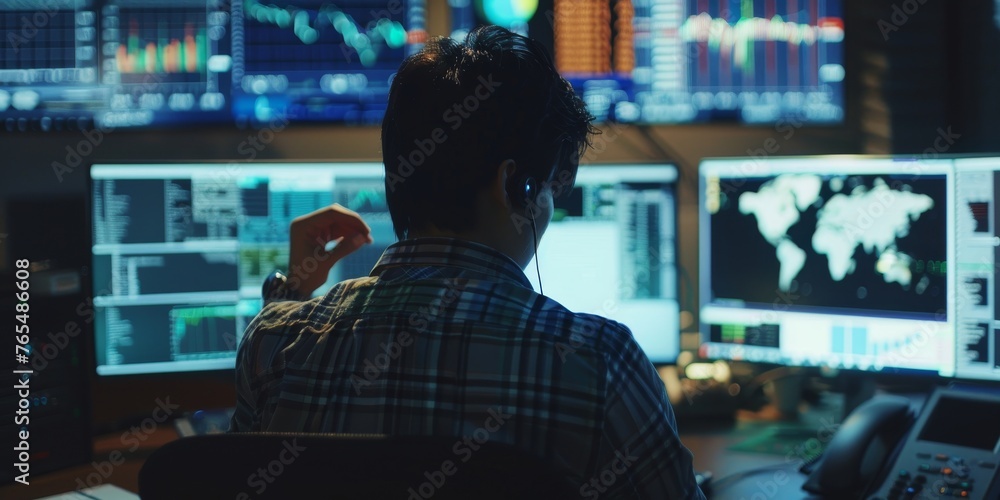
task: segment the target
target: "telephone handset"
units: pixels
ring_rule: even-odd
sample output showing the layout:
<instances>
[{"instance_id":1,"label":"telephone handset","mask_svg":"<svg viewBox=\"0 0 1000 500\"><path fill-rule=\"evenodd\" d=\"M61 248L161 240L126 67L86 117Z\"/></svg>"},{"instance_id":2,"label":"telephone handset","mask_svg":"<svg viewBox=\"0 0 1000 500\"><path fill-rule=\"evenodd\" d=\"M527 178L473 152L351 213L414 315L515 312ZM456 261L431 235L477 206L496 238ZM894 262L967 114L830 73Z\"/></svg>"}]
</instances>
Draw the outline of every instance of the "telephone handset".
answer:
<instances>
[{"instance_id":1,"label":"telephone handset","mask_svg":"<svg viewBox=\"0 0 1000 500\"><path fill-rule=\"evenodd\" d=\"M859 406L843 423L825 450L822 462L818 464L802 488L829 498L863 498L883 500L918 498L969 498L1000 499L1000 478L998 468L1000 461L1000 392L981 388L974 390L939 387L930 397L915 422L912 416L909 400L896 396L879 396Z\"/></svg>"},{"instance_id":2,"label":"telephone handset","mask_svg":"<svg viewBox=\"0 0 1000 500\"><path fill-rule=\"evenodd\" d=\"M914 420L909 400L903 397L886 395L871 399L860 405L845 419L825 449L821 462L817 464L803 486L805 490L832 498L858 498L875 478L882 465L899 442Z\"/></svg>"}]
</instances>

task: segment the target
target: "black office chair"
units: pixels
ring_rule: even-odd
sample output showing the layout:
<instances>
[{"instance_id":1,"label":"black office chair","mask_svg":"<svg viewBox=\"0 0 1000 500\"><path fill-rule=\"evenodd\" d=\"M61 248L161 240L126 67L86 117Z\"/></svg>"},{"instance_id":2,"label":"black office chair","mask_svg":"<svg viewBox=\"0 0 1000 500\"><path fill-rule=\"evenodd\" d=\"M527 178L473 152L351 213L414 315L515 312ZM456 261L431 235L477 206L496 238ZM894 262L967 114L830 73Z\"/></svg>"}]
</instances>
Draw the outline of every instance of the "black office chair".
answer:
<instances>
[{"instance_id":1,"label":"black office chair","mask_svg":"<svg viewBox=\"0 0 1000 500\"><path fill-rule=\"evenodd\" d=\"M576 484L565 475L532 455L507 445L492 443L466 445L455 437L397 437L318 434L268 433L235 433L181 438L160 448L147 459L139 475L139 494L143 499L214 498L270 498L297 499L304 498L434 500L453 499L566 499L578 497Z\"/></svg>"}]
</instances>

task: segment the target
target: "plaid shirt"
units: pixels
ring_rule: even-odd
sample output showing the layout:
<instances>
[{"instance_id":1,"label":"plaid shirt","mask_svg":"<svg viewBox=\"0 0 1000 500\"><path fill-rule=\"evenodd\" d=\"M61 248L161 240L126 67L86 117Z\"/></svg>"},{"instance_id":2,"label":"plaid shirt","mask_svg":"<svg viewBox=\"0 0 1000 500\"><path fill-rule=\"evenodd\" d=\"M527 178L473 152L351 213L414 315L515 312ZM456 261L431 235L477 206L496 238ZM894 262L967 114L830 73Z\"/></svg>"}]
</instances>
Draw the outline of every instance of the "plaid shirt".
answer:
<instances>
[{"instance_id":1,"label":"plaid shirt","mask_svg":"<svg viewBox=\"0 0 1000 500\"><path fill-rule=\"evenodd\" d=\"M574 474L582 498L705 498L695 484L691 454L678 439L675 419L660 378L625 326L595 315L573 313L553 300L535 293L521 269L509 258L487 246L460 240L432 238L402 241L389 246L368 277L339 282L325 296L302 302L270 301L248 327L237 357L237 408L230 427L235 431L282 431L456 436L456 458L468 459L477 442L499 441L525 449Z\"/></svg>"}]
</instances>

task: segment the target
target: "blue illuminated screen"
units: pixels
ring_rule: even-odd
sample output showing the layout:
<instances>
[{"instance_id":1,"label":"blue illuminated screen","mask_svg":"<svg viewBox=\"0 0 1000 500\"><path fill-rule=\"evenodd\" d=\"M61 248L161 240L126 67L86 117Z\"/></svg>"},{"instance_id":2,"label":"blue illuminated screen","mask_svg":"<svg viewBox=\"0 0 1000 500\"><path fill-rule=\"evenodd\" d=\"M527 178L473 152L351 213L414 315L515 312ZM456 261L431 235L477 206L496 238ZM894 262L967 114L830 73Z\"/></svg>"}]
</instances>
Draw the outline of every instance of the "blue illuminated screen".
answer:
<instances>
[{"instance_id":1,"label":"blue illuminated screen","mask_svg":"<svg viewBox=\"0 0 1000 500\"><path fill-rule=\"evenodd\" d=\"M956 335L957 375L962 378L1000 381L1000 284L996 268L1000 261L1000 157L987 158L961 158L956 160L955 200L956 220L956 278L957 304Z\"/></svg>"},{"instance_id":2,"label":"blue illuminated screen","mask_svg":"<svg viewBox=\"0 0 1000 500\"><path fill-rule=\"evenodd\" d=\"M419 50L426 38L424 0L369 0L265 2L254 0L49 0L0 2L0 19L5 27L5 44L0 53L0 122L7 131L134 127L211 123L222 124L283 126L286 122L303 121L378 124L384 114L391 77L405 57Z\"/></svg>"},{"instance_id":3,"label":"blue illuminated screen","mask_svg":"<svg viewBox=\"0 0 1000 500\"><path fill-rule=\"evenodd\" d=\"M91 166L92 255L97 373L111 375L228 369L234 366L237 345L247 325L262 307L261 288L265 277L274 270L288 270L289 223L294 218L335 202L358 212L371 228L374 241L339 261L316 294L325 293L334 282L368 275L385 248L396 240L384 196L384 172L380 163L210 163L202 164L104 164ZM675 168L667 165L581 166L575 187L558 199L554 216L541 242L538 255L545 293L573 311L600 314L629 326L641 346L653 362L674 362L679 350L679 304L677 298ZM534 263L530 263L526 274L538 290Z\"/></svg>"},{"instance_id":4,"label":"blue illuminated screen","mask_svg":"<svg viewBox=\"0 0 1000 500\"><path fill-rule=\"evenodd\" d=\"M744 158L704 160L700 166L699 231L701 354L710 358L734 359L799 366L821 366L864 371L915 372L952 377L956 370L956 291L954 277L955 236L954 179L952 160L851 157L780 158Z\"/></svg>"},{"instance_id":5,"label":"blue illuminated screen","mask_svg":"<svg viewBox=\"0 0 1000 500\"><path fill-rule=\"evenodd\" d=\"M384 170L381 163L210 163L206 164L145 164L93 165L90 169L95 337L98 375L113 375L227 369L234 368L237 345L247 325L262 307L261 290L265 277L275 270L288 270L289 224L294 218L336 202L359 213L372 229L373 244L364 246L337 263L330 272L326 285L315 292L320 295L339 280L367 276L380 255L395 239L384 197Z\"/></svg>"},{"instance_id":6,"label":"blue illuminated screen","mask_svg":"<svg viewBox=\"0 0 1000 500\"><path fill-rule=\"evenodd\" d=\"M622 164L580 166L573 191L556 198L554 216L540 241L537 253L538 267L544 294L575 312L592 313L618 321L629 327L641 348L654 363L673 363L679 353L680 330L677 270L676 186L677 170L673 165ZM537 292L539 288L534 259L524 270Z\"/></svg>"},{"instance_id":7,"label":"blue illuminated screen","mask_svg":"<svg viewBox=\"0 0 1000 500\"><path fill-rule=\"evenodd\" d=\"M477 24L500 24L549 44L559 72L574 86L598 120L650 124L725 122L756 124L838 124L844 120L844 32L843 9L841 0L649 0L541 0L532 16L513 19L504 11L499 14L468 0L451 1L453 36L461 36ZM486 1L483 5L508 3Z\"/></svg>"}]
</instances>

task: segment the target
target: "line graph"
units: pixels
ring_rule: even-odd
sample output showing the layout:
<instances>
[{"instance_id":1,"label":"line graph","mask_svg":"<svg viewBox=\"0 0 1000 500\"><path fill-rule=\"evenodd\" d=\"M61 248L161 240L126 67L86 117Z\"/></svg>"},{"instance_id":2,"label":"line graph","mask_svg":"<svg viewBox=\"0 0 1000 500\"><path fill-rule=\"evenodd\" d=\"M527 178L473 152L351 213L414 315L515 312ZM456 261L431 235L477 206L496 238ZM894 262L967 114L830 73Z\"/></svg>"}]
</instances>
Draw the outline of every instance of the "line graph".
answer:
<instances>
[{"instance_id":1,"label":"line graph","mask_svg":"<svg viewBox=\"0 0 1000 500\"><path fill-rule=\"evenodd\" d=\"M784 21L780 15L770 19L760 18L742 18L733 25L724 19L715 18L705 12L690 17L681 25L680 34L684 41L706 43L711 51L731 55L734 63L745 71L753 72L754 58L754 43L759 41L778 42L800 45L813 45L821 41L840 42L843 38L843 22L838 19L821 19L818 26Z\"/></svg>"},{"instance_id":2,"label":"line graph","mask_svg":"<svg viewBox=\"0 0 1000 500\"><path fill-rule=\"evenodd\" d=\"M385 49L400 49L408 42L409 34L401 22L387 17L380 17L360 27L355 17L332 3L322 3L312 10L291 5L283 7L272 5L265 5L256 0L246 0L244 7L247 19L252 20L261 25L290 32L299 43L306 45L313 45L321 42L325 31L331 30L339 35L338 40L347 48L354 51L362 65L366 67L374 66L381 52Z\"/></svg>"},{"instance_id":3,"label":"line graph","mask_svg":"<svg viewBox=\"0 0 1000 500\"><path fill-rule=\"evenodd\" d=\"M696 55L689 74L691 85L706 88L726 88L736 91L752 88L759 91L778 90L814 89L831 82L839 82L844 75L841 60L844 25L839 8L835 3L818 0L689 0L688 16L678 29L678 35L684 43L694 47L687 53Z\"/></svg>"},{"instance_id":4,"label":"line graph","mask_svg":"<svg viewBox=\"0 0 1000 500\"><path fill-rule=\"evenodd\" d=\"M191 359L199 359L230 356L235 347L231 342L227 342L225 336L235 334L236 305L205 305L201 306L177 307L170 310L172 358L176 360Z\"/></svg>"},{"instance_id":5,"label":"line graph","mask_svg":"<svg viewBox=\"0 0 1000 500\"><path fill-rule=\"evenodd\" d=\"M334 197L334 201L355 211L365 213L384 213L388 210L384 188L381 181L373 181L366 179L351 179L339 182Z\"/></svg>"},{"instance_id":6,"label":"line graph","mask_svg":"<svg viewBox=\"0 0 1000 500\"><path fill-rule=\"evenodd\" d=\"M877 366L895 367L906 366L918 367L925 366L938 367L944 345L953 342L950 329L934 323L913 324L910 328L870 328L871 325L854 325L834 324L830 331L828 352L850 363L871 363Z\"/></svg>"}]
</instances>

